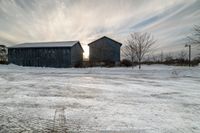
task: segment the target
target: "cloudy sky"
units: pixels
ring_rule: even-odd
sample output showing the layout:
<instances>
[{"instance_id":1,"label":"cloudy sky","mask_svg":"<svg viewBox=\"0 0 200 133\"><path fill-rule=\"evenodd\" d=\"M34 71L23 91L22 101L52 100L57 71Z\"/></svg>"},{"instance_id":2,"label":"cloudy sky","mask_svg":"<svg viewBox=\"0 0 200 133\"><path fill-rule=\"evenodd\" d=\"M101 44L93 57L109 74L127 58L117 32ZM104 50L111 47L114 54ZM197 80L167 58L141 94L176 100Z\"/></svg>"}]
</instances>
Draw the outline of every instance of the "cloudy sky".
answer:
<instances>
[{"instance_id":1,"label":"cloudy sky","mask_svg":"<svg viewBox=\"0 0 200 133\"><path fill-rule=\"evenodd\" d=\"M57 41L78 40L82 43L86 57L88 54L88 49L87 44L92 41L102 36L107 36L123 43L126 41L130 33L137 32L151 32L157 41L158 51L171 52L184 50L185 38L191 31L192 27L196 24L200 24L200 0L0 0L0 43L9 46L25 42L52 41Z\"/></svg>"}]
</instances>

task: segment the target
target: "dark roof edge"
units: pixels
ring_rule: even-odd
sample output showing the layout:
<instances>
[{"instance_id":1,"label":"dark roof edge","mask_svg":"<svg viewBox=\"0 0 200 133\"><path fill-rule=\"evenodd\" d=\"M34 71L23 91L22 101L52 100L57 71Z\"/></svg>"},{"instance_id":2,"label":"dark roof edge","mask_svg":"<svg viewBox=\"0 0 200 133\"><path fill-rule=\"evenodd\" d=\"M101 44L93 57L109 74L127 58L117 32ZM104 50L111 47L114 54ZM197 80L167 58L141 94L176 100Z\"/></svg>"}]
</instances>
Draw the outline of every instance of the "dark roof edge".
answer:
<instances>
[{"instance_id":1,"label":"dark roof edge","mask_svg":"<svg viewBox=\"0 0 200 133\"><path fill-rule=\"evenodd\" d=\"M117 43L121 46L122 46L122 43L119 42L114 40L115 39L110 38L106 36L104 36L100 38L96 40L95 40L92 42L88 44L88 46L101 39L106 38L111 40Z\"/></svg>"},{"instance_id":2,"label":"dark roof edge","mask_svg":"<svg viewBox=\"0 0 200 133\"><path fill-rule=\"evenodd\" d=\"M84 52L84 51L80 42L78 40L77 43L75 43L72 47L73 47L77 44L81 47L82 51Z\"/></svg>"}]
</instances>

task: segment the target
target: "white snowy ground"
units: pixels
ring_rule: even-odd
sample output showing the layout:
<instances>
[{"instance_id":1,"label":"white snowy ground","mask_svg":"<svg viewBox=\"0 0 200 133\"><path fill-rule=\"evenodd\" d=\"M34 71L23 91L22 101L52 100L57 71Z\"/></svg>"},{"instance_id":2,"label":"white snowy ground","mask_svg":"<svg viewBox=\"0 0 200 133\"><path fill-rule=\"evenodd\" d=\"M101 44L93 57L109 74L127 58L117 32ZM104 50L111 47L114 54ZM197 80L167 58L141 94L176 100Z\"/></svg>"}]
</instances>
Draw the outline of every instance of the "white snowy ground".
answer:
<instances>
[{"instance_id":1,"label":"white snowy ground","mask_svg":"<svg viewBox=\"0 0 200 133\"><path fill-rule=\"evenodd\" d=\"M84 68L80 69L70 68L66 69L44 68L21 67L13 65L0 65L0 133L36 132L104 132L108 131L112 132L116 131L123 132L146 133L200 133L200 67L196 67L192 68L156 65L150 66L143 66L142 70L127 68Z\"/></svg>"}]
</instances>

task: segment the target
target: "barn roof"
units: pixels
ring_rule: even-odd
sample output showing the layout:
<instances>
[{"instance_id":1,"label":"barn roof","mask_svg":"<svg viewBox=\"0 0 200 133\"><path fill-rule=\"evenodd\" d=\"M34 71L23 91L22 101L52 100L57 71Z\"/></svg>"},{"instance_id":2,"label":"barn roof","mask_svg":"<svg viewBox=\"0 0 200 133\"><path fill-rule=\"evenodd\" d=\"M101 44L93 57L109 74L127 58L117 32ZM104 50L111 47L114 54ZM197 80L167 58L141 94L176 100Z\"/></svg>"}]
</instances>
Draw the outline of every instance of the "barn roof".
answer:
<instances>
[{"instance_id":1,"label":"barn roof","mask_svg":"<svg viewBox=\"0 0 200 133\"><path fill-rule=\"evenodd\" d=\"M111 40L111 41L115 42L115 43L120 45L121 47L122 43L116 41L108 37L104 36L88 44L88 46L95 43L96 42L103 39Z\"/></svg>"},{"instance_id":2,"label":"barn roof","mask_svg":"<svg viewBox=\"0 0 200 133\"><path fill-rule=\"evenodd\" d=\"M9 47L10 48L39 48L44 47L42 48L49 47L71 47L80 42L78 41L64 41L60 42L38 42L28 43L24 43Z\"/></svg>"}]
</instances>

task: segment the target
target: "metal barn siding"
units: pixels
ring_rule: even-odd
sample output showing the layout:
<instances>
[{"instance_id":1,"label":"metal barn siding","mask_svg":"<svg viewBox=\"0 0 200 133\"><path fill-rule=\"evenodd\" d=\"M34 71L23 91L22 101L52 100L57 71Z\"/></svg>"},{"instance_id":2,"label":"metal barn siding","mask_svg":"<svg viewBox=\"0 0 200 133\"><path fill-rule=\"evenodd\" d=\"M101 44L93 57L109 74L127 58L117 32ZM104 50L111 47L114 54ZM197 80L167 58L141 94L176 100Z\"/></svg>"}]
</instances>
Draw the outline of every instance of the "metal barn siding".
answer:
<instances>
[{"instance_id":1,"label":"metal barn siding","mask_svg":"<svg viewBox=\"0 0 200 133\"><path fill-rule=\"evenodd\" d=\"M116 63L120 62L120 48L122 44L107 37L103 37L99 39L89 44L88 43L90 55L89 56L89 60L92 62L112 62Z\"/></svg>"},{"instance_id":2,"label":"metal barn siding","mask_svg":"<svg viewBox=\"0 0 200 133\"><path fill-rule=\"evenodd\" d=\"M71 62L72 66L74 66L82 64L83 60L83 52L84 52L80 44L81 43L78 43L72 47L71 50Z\"/></svg>"},{"instance_id":3,"label":"metal barn siding","mask_svg":"<svg viewBox=\"0 0 200 133\"><path fill-rule=\"evenodd\" d=\"M57 44L57 46L53 46L46 44L45 43L46 47L42 47L41 45L36 44L32 44L32 46L27 44L27 45L12 47L8 48L8 59L9 63L12 63L18 65L25 66L29 66L48 67L54 67L58 68L73 67L72 60L73 60L71 55L73 54L71 52L73 47L76 45L80 45L80 44L81 43L77 42L72 45L68 46L62 46L61 44ZM82 53L84 52L79 50L80 53L77 54L84 54ZM81 45L79 48L78 46L77 49L82 49Z\"/></svg>"}]
</instances>

